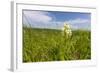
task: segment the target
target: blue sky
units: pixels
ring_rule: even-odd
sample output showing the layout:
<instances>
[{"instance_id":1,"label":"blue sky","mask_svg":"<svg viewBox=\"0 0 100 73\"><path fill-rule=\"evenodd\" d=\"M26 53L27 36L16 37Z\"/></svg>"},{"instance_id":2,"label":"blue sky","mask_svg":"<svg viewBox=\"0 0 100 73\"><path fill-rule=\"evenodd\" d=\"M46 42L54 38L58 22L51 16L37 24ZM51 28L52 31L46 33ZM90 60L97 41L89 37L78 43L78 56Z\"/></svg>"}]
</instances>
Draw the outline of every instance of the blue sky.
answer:
<instances>
[{"instance_id":1,"label":"blue sky","mask_svg":"<svg viewBox=\"0 0 100 73\"><path fill-rule=\"evenodd\" d=\"M63 26L64 22L65 22L70 25L72 29L81 29L90 30L91 28L91 14L90 13L86 13L74 12L62 12L58 11L60 12L56 11L37 11L27 10L23 10L23 25L25 26L29 26L30 25L34 28L44 28L55 29L59 29L63 28Z\"/></svg>"}]
</instances>

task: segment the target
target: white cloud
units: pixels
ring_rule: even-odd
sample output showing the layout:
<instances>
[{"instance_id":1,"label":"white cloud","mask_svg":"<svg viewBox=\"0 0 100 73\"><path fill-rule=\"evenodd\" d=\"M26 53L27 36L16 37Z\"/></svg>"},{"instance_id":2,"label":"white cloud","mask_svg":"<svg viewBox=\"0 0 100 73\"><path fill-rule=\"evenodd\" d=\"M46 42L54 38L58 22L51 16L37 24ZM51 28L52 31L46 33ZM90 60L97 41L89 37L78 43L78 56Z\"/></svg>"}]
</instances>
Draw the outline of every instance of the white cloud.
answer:
<instances>
[{"instance_id":1,"label":"white cloud","mask_svg":"<svg viewBox=\"0 0 100 73\"><path fill-rule=\"evenodd\" d=\"M91 22L87 19L78 18L74 19L65 21L70 24L83 24Z\"/></svg>"},{"instance_id":2,"label":"white cloud","mask_svg":"<svg viewBox=\"0 0 100 73\"><path fill-rule=\"evenodd\" d=\"M75 19L67 20L66 23L70 24L73 29L91 29L91 21L88 19L77 18Z\"/></svg>"},{"instance_id":3,"label":"white cloud","mask_svg":"<svg viewBox=\"0 0 100 73\"><path fill-rule=\"evenodd\" d=\"M72 19L64 21L55 21L51 23L55 25L55 24L58 25L54 27L56 28L57 27L59 29L63 27L64 22L65 22L70 25L72 29L91 29L91 21L88 19L78 18L74 18L76 19Z\"/></svg>"},{"instance_id":4,"label":"white cloud","mask_svg":"<svg viewBox=\"0 0 100 73\"><path fill-rule=\"evenodd\" d=\"M24 15L28 20L32 22L36 23L40 22L38 23L46 23L52 21L52 17L50 17L48 12L44 12L36 11L24 11L24 13L23 11Z\"/></svg>"}]
</instances>

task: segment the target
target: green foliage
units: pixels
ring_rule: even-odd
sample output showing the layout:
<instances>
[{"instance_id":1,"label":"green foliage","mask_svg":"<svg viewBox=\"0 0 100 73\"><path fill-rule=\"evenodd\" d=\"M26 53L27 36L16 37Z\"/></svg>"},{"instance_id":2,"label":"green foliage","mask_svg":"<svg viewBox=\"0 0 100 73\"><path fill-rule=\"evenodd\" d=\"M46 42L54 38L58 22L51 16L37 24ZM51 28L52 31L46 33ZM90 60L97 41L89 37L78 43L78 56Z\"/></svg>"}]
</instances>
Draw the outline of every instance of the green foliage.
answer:
<instances>
[{"instance_id":1,"label":"green foliage","mask_svg":"<svg viewBox=\"0 0 100 73\"><path fill-rule=\"evenodd\" d=\"M90 31L80 30L76 30L72 31L72 36L70 38L66 39L66 37L61 34L63 33L59 30L47 29L43 29L27 28L23 28L23 62L37 62L52 61L57 61L72 60L83 60L90 59L91 57L91 33Z\"/></svg>"}]
</instances>

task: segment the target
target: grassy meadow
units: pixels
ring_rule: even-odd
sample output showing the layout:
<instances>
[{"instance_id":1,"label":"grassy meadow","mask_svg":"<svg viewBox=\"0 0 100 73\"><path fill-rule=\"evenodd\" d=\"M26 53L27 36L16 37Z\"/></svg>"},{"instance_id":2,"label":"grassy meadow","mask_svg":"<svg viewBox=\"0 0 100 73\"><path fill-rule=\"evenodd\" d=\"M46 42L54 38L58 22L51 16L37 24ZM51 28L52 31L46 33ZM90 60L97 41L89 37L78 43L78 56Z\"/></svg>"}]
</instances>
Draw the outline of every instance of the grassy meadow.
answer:
<instances>
[{"instance_id":1,"label":"grassy meadow","mask_svg":"<svg viewBox=\"0 0 100 73\"><path fill-rule=\"evenodd\" d=\"M66 36L64 36L62 31L61 30L51 29L47 29L31 28L27 28L23 27L23 62L38 62L55 61L76 60L84 60L91 59L91 32L87 30L73 30L72 32L72 36L70 38L66 38Z\"/></svg>"}]
</instances>

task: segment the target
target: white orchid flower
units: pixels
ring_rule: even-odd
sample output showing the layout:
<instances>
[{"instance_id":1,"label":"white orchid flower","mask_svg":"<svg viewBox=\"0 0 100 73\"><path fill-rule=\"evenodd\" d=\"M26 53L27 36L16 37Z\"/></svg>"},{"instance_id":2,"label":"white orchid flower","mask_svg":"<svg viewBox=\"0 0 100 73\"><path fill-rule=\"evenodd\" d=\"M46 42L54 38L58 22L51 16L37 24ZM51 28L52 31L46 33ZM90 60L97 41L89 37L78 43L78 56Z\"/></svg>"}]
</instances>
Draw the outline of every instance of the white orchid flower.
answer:
<instances>
[{"instance_id":1,"label":"white orchid flower","mask_svg":"<svg viewBox=\"0 0 100 73\"><path fill-rule=\"evenodd\" d=\"M70 25L69 25L65 23L64 24L64 25L62 29L62 30L64 34L64 36L69 37L73 34L72 33Z\"/></svg>"}]
</instances>

